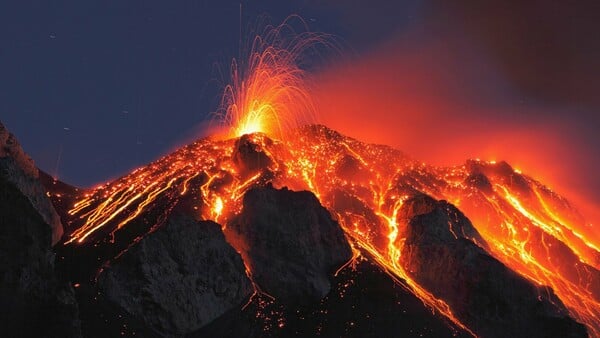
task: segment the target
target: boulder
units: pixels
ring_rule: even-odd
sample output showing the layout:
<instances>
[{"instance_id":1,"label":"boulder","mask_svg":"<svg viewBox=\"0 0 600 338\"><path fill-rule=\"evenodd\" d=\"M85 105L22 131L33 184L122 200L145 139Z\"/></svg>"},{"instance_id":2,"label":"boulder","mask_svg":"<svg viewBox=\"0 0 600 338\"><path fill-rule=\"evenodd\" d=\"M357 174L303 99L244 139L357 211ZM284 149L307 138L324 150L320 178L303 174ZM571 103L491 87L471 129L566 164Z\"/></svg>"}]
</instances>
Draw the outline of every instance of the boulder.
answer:
<instances>
[{"instance_id":1,"label":"boulder","mask_svg":"<svg viewBox=\"0 0 600 338\"><path fill-rule=\"evenodd\" d=\"M132 247L101 273L98 282L99 290L107 300L162 336L176 336L191 333L209 323L229 310L243 305L253 292L253 287L245 272L245 268L240 256L226 241L219 225L209 221L198 222L187 216L172 216L165 225L145 237Z\"/></svg>"},{"instance_id":2,"label":"boulder","mask_svg":"<svg viewBox=\"0 0 600 338\"><path fill-rule=\"evenodd\" d=\"M458 319L477 334L483 337L587 337L586 328L569 317L567 310L550 288L537 286L506 267L473 242L484 243L468 219L457 209L445 201L438 201L426 196L418 196L406 201L399 213L400 232L398 237L404 239L401 255L401 263L411 277L435 296L447 302Z\"/></svg>"},{"instance_id":3,"label":"boulder","mask_svg":"<svg viewBox=\"0 0 600 338\"><path fill-rule=\"evenodd\" d=\"M235 143L232 158L233 162L238 169L241 176L246 177L253 175L260 171L265 171L274 163L267 152L266 153L265 147L272 144L272 140L271 140L263 134L247 134L240 137Z\"/></svg>"},{"instance_id":4,"label":"boulder","mask_svg":"<svg viewBox=\"0 0 600 338\"><path fill-rule=\"evenodd\" d=\"M330 278L332 274L352 257L352 251L339 224L332 219L328 211L320 204L315 195L307 191L294 192L285 188L278 190L271 186L252 188L243 196L243 208L240 215L229 222L226 231L229 240L241 253L252 274L253 279L263 291L284 303L303 303L318 300L325 296L331 288Z\"/></svg>"},{"instance_id":5,"label":"boulder","mask_svg":"<svg viewBox=\"0 0 600 338\"><path fill-rule=\"evenodd\" d=\"M55 271L55 257L51 247L52 230L30 201L13 182L9 181L4 175L0 175L0 324L3 336L40 337L76 337L81 336L78 306L73 289L68 283L60 281Z\"/></svg>"},{"instance_id":6,"label":"boulder","mask_svg":"<svg viewBox=\"0 0 600 338\"><path fill-rule=\"evenodd\" d=\"M51 237L53 246L59 241L63 234L63 228L60 218L50 200L46 194L46 190L40 182L38 169L36 168L32 159L25 153L13 134L9 133L7 129L0 122L0 176L13 183L30 202L35 209L42 217L45 223L51 227Z\"/></svg>"}]
</instances>

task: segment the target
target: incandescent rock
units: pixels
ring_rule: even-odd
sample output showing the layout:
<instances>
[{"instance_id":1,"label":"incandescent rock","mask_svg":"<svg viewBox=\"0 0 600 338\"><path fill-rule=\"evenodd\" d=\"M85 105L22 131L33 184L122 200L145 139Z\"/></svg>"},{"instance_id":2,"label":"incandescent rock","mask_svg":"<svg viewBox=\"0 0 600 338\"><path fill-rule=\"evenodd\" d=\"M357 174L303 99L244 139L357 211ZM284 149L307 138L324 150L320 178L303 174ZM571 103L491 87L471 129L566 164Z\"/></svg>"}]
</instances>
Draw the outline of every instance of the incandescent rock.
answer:
<instances>
[{"instance_id":1,"label":"incandescent rock","mask_svg":"<svg viewBox=\"0 0 600 338\"><path fill-rule=\"evenodd\" d=\"M100 290L110 302L117 305L137 319L161 335L182 335L195 331L234 307L240 306L253 292L252 284L246 275L244 265L238 253L227 243L219 225L209 221L197 222L185 216L177 216L169 219L165 225L144 238L130 249L100 275L98 284Z\"/></svg>"},{"instance_id":2,"label":"incandescent rock","mask_svg":"<svg viewBox=\"0 0 600 338\"><path fill-rule=\"evenodd\" d=\"M2 176L15 185L29 200L34 208L42 217L44 221L51 227L52 233L51 232L52 244L56 244L63 235L63 227L61 223L60 218L46 194L46 190L39 181L39 173L32 160L23 150L14 136L0 123L0 176Z\"/></svg>"},{"instance_id":3,"label":"incandescent rock","mask_svg":"<svg viewBox=\"0 0 600 338\"><path fill-rule=\"evenodd\" d=\"M341 228L325 208L321 206L315 195L308 191L294 192L285 188L280 190L268 187L250 189L244 196L242 213L237 217L228 223L227 232L228 239L241 253L252 274L253 279L262 290L285 303L300 303L322 299L330 290L330 276L352 257L352 252Z\"/></svg>"},{"instance_id":4,"label":"incandescent rock","mask_svg":"<svg viewBox=\"0 0 600 338\"><path fill-rule=\"evenodd\" d=\"M51 248L51 233L50 228L28 199L13 182L9 181L4 175L0 175L0 324L3 336L38 337L76 337L81 336L78 305L76 301L73 288L66 283L60 282L55 272L54 262L55 258Z\"/></svg>"},{"instance_id":5,"label":"incandescent rock","mask_svg":"<svg viewBox=\"0 0 600 338\"><path fill-rule=\"evenodd\" d=\"M483 243L470 221L457 209L445 201L436 201L426 196L418 196L406 201L399 213L399 221L402 230L398 237L405 239L401 254L401 263L412 277L435 296L446 301L458 319L482 337L587 337L585 327L569 317L566 309L550 288L536 286L506 267L473 242Z\"/></svg>"}]
</instances>

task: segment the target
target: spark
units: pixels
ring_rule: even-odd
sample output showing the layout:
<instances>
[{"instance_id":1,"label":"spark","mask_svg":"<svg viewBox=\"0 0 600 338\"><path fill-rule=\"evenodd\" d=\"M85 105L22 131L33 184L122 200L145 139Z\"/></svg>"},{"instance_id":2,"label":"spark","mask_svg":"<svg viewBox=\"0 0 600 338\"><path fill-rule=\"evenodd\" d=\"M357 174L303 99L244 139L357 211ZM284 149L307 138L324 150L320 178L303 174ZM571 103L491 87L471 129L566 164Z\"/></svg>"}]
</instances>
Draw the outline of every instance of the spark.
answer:
<instances>
[{"instance_id":1,"label":"spark","mask_svg":"<svg viewBox=\"0 0 600 338\"><path fill-rule=\"evenodd\" d=\"M310 91L309 79L306 72L298 65L308 51L317 51L319 46L335 47L335 40L328 35L310 32L302 19L297 16L291 16L278 26L268 26L263 33L256 36L252 42L246 60L233 60L230 73L231 83L225 87L220 109L215 113L217 120L228 129L227 136L231 138L259 132L264 133L275 139L282 139L288 131L316 121L315 108ZM300 22L301 34L293 25L296 21Z\"/></svg>"},{"instance_id":2,"label":"spark","mask_svg":"<svg viewBox=\"0 0 600 338\"><path fill-rule=\"evenodd\" d=\"M241 200L247 190L266 182L296 190L311 190L336 218L352 245L355 258L366 256L381 266L394 281L413 293L428 307L446 317L457 326L474 335L455 315L451 307L417 283L403 267L401 254L404 243L398 213L404 201L416 192L428 194L434 198L460 202L460 206L486 242L489 253L508 267L538 285L550 286L575 319L585 324L592 336L600 337L600 296L592 289L598 281L597 270L600 266L600 244L584 235L587 225L576 217L564 200L545 190L539 183L515 170L508 179L494 170L500 163L477 160L476 164L490 181L491 191L467 184L472 173L468 166L436 167L410 159L401 153L387 147L367 144L342 136L322 126L306 125L314 122L314 105L311 100L307 75L298 65L302 52L326 40L323 36L310 33L289 36L287 21L253 40L247 63L233 62L231 70L232 83L226 87L221 109L216 115L228 129L226 137L220 140L200 140L110 183L82 193L68 213L79 226L65 243L75 245L97 241L108 233L113 234L131 224L156 207L160 199L198 198L193 210L199 210L200 218L218 221L226 232L227 222L241 211ZM233 158L237 136L262 133L251 139L274 163L244 177ZM512 183L517 178L528 190ZM457 237L450 223L448 230Z\"/></svg>"}]
</instances>

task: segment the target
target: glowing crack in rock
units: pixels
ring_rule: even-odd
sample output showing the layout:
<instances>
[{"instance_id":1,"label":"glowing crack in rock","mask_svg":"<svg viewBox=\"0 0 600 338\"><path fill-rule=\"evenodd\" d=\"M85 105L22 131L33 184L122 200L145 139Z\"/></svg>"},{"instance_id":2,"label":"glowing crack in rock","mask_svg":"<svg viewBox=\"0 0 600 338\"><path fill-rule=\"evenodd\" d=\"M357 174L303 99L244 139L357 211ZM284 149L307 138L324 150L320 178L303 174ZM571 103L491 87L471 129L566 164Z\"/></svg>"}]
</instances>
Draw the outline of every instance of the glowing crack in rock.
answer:
<instances>
[{"instance_id":1,"label":"glowing crack in rock","mask_svg":"<svg viewBox=\"0 0 600 338\"><path fill-rule=\"evenodd\" d=\"M241 199L246 191L254 186L270 183L277 187L312 191L338 221L353 246L378 264L397 282L413 293L433 310L439 312L459 327L475 334L455 317L451 308L413 280L400 264L403 241L399 236L398 211L406 199L419 192L453 203L465 213L486 242L489 253L508 267L536 284L550 286L576 320L585 324L591 336L600 337L600 243L588 235L586 222L567 201L540 183L503 163L472 160L463 165L450 167L435 167L418 162L389 147L363 143L318 125L302 126L314 122L314 109L306 84L306 75L297 64L299 56L313 43L322 41L320 36L308 33L288 41L282 36L283 25L254 41L247 64L232 64L232 85L226 87L220 119L228 126L227 138L219 140L202 139L108 184L100 186L80 196L69 212L78 226L65 243L74 245L96 241L107 233L115 233L144 213L160 198L181 199L196 193L199 197L196 207L199 218L217 220L225 229L229 219L241 211ZM250 173L244 173L235 160L237 138L245 134L255 151L263 154L271 161L258 164Z\"/></svg>"}]
</instances>

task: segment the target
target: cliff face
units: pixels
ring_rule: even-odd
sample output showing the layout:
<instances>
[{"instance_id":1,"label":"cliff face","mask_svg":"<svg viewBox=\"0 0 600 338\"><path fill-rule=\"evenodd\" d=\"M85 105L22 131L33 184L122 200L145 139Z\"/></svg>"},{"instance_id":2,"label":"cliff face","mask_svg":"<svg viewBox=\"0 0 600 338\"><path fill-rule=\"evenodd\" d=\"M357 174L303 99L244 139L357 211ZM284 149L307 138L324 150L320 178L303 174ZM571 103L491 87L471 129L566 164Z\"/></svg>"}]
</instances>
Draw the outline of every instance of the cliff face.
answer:
<instances>
[{"instance_id":1,"label":"cliff face","mask_svg":"<svg viewBox=\"0 0 600 338\"><path fill-rule=\"evenodd\" d=\"M204 326L231 309L242 306L249 298L253 291L252 285L245 273L245 268L240 256L225 240L219 225L209 221L197 222L190 218L182 216L175 216L170 218L164 226L144 238L101 273L99 280L99 289L108 300L159 334L164 336L188 334Z\"/></svg>"},{"instance_id":2,"label":"cliff face","mask_svg":"<svg viewBox=\"0 0 600 338\"><path fill-rule=\"evenodd\" d=\"M68 283L61 281L55 272L54 263L55 257L51 247L52 234L50 228L26 195L22 193L18 186L7 179L4 175L0 175L0 325L4 336L37 336L76 337L81 335L80 323L78 317L78 308L73 289Z\"/></svg>"},{"instance_id":3,"label":"cliff face","mask_svg":"<svg viewBox=\"0 0 600 338\"><path fill-rule=\"evenodd\" d=\"M374 336L399 335L439 336L468 335L469 330L483 337L505 337L586 336L584 323L592 336L597 336L597 249L586 244L569 226L579 226L579 218L558 195L503 163L470 161L461 166L440 168L418 163L389 147L365 144L320 126L304 128L287 141L274 141L260 133L227 140L201 139L118 179L86 191L58 181L37 169L10 133L0 126L0 286L2 326L31 335L77 336L79 332L78 310L84 336L197 336ZM362 255L341 269L352 258L351 243ZM554 213L564 214L575 223L567 225ZM65 241L51 248L65 230ZM408 285L417 285L428 292L424 295ZM531 276L532 267L537 284L521 276ZM587 313L573 305L581 300ZM471 220L444 199L454 202ZM66 280L77 286L74 293ZM221 226L206 219L220 220ZM55 208L64 222L62 228Z\"/></svg>"},{"instance_id":4,"label":"cliff face","mask_svg":"<svg viewBox=\"0 0 600 338\"><path fill-rule=\"evenodd\" d=\"M315 195L307 191L295 192L285 189L278 190L271 187L250 189L244 196L242 213L227 225L227 235L242 254L252 273L253 278L263 291L286 303L304 303L321 299L329 292L331 275L353 256L342 230L325 208L321 206Z\"/></svg>"},{"instance_id":5,"label":"cliff face","mask_svg":"<svg viewBox=\"0 0 600 338\"><path fill-rule=\"evenodd\" d=\"M39 171L35 166L33 160L25 153L15 137L0 123L0 175L13 184L30 202L35 209L41 216L46 224L50 225L52 245L56 244L61 238L63 234L63 228L60 218L51 202L46 194L46 190L39 181Z\"/></svg>"},{"instance_id":6,"label":"cliff face","mask_svg":"<svg viewBox=\"0 0 600 338\"><path fill-rule=\"evenodd\" d=\"M455 207L444 201L440 201L421 195L408 200L403 206L399 216L403 231L400 237L405 238L401 259L401 263L412 277L433 294L448 303L457 317L470 328L483 337L548 337L552 336L571 337L587 337L585 327L570 318L567 310L562 303L549 288L536 286L506 267L473 242L473 239L482 244L482 240L468 219Z\"/></svg>"}]
</instances>

